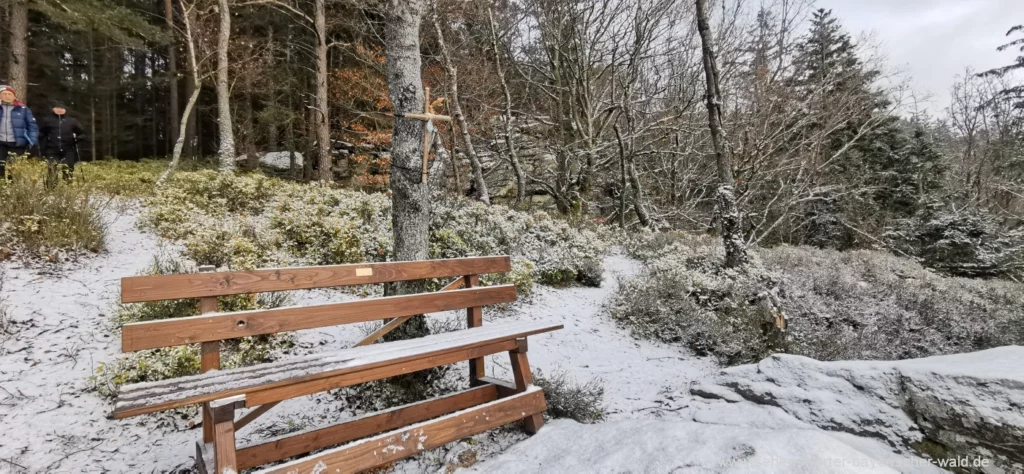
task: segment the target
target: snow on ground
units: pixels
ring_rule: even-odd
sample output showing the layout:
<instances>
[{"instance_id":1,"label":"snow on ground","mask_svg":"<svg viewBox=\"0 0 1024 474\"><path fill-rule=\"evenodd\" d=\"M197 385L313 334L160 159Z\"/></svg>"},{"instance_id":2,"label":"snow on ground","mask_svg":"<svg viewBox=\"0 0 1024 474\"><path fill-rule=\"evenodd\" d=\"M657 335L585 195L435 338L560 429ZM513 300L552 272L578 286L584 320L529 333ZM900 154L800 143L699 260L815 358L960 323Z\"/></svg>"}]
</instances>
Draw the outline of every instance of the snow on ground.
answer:
<instances>
[{"instance_id":1,"label":"snow on ground","mask_svg":"<svg viewBox=\"0 0 1024 474\"><path fill-rule=\"evenodd\" d=\"M569 421L554 421L530 440L515 429L496 430L398 464L397 472L447 472L451 465L471 465L476 458L486 459L478 468L484 472L537 472L542 464L547 472L633 472L684 467L681 472L765 472L762 461L781 463L778 472L798 472L802 462L829 454L843 462L857 462L864 459L906 461L875 441L844 434L822 432L776 408L694 399L688 389L720 369L712 360L696 358L681 348L635 339L609 319L601 306L616 287L618 278L636 274L640 264L628 258L614 254L605 259L605 279L601 288L537 288L535 294L505 311L485 310L485 322L538 320L565 324L565 329L531 338L529 356L533 368L551 374L562 370L582 383L597 377L604 383L609 422L585 426ZM136 230L137 210L130 209L119 216L108 212L111 226L106 253L56 273L7 263L3 293L21 333L0 345L0 425L7 431L0 441L0 472L183 472L193 465L194 445L201 435L196 416L166 413L116 420L106 418L113 405L93 391L88 380L99 364L120 357L120 344L110 325L110 312L117 299L119 279L145 269L162 247L160 239ZM324 393L284 402L238 433L239 445L287 432L330 424L350 415L334 396ZM347 348L373 329L368 324L299 331L296 350L282 357ZM294 293L295 304L305 305L356 298L334 290L313 290ZM509 378L507 354L488 357L487 374ZM432 321L464 320L464 311L431 315Z\"/></svg>"},{"instance_id":2,"label":"snow on ground","mask_svg":"<svg viewBox=\"0 0 1024 474\"><path fill-rule=\"evenodd\" d=\"M189 469L199 431L194 425L198 418L187 419L169 413L118 420L107 419L112 404L91 390L89 379L99 364L121 357L119 338L111 331L110 314L117 299L120 278L142 272L160 252L175 252L154 236L137 230L138 209L130 207L122 213L107 212L110 228L106 252L60 271L7 264L3 295L20 330L16 337L0 345L0 424L13 434L0 440L0 472L163 472ZM664 403L663 396L716 369L714 362L690 358L684 351L632 339L601 313L601 304L614 289L617 277L634 273L638 267L635 261L615 255L606 260L607 271L603 288L539 288L533 297L507 311L485 311L486 321L539 320L565 323L566 329L532 339L530 347L531 365L548 373L562 369L582 382L597 377L604 381L611 419L653 415ZM239 433L239 444L279 433L333 422L343 416L340 403L328 394L319 394L281 404ZM364 326L352 325L299 332L297 353L332 351L350 346L368 331ZM354 296L330 290L295 292L295 303L303 305L350 299ZM507 355L488 358L488 373L508 376ZM518 440L517 436L497 436L499 445ZM459 318L461 313L440 313L432 319Z\"/></svg>"},{"instance_id":3,"label":"snow on ground","mask_svg":"<svg viewBox=\"0 0 1024 474\"><path fill-rule=\"evenodd\" d=\"M463 472L482 473L529 474L540 472L567 473L702 473L801 474L931 472L936 470L923 460L900 459L895 462L883 462L819 430L802 428L770 429L663 420L622 420L584 426L571 420L554 420L533 437L514 446L498 457L484 461Z\"/></svg>"},{"instance_id":4,"label":"snow on ground","mask_svg":"<svg viewBox=\"0 0 1024 474\"><path fill-rule=\"evenodd\" d=\"M634 338L624 329L616 325L602 309L602 305L618 286L618 278L632 276L640 270L639 262L620 255L611 255L605 259L605 276L600 288L575 287L558 289L539 287L529 302L516 308L513 314L485 313L485 321L534 320L564 324L564 329L530 338L528 357L532 367L546 373L564 371L582 383L598 377L603 383L610 419L646 417L666 415L665 408L674 403L669 399L693 381L716 373L720 367L710 359L700 359L680 348ZM492 356L486 365L489 372L510 380L510 370L507 356Z\"/></svg>"}]
</instances>

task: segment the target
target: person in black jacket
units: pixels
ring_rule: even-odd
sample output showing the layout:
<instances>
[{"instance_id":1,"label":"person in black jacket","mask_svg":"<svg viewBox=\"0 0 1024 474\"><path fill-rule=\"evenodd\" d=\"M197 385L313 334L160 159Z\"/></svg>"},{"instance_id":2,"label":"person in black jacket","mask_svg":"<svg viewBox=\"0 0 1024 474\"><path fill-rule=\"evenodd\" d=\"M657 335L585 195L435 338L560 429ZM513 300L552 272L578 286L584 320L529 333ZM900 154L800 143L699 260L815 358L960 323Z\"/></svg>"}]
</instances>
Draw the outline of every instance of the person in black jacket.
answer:
<instances>
[{"instance_id":1,"label":"person in black jacket","mask_svg":"<svg viewBox=\"0 0 1024 474\"><path fill-rule=\"evenodd\" d=\"M79 122L75 119L67 116L67 111L63 104L57 103L52 110L54 115L42 120L40 128L40 148L43 155L52 166L61 168L64 179L70 179L73 175L74 167L79 160L78 145L84 142L86 137L85 131Z\"/></svg>"}]
</instances>

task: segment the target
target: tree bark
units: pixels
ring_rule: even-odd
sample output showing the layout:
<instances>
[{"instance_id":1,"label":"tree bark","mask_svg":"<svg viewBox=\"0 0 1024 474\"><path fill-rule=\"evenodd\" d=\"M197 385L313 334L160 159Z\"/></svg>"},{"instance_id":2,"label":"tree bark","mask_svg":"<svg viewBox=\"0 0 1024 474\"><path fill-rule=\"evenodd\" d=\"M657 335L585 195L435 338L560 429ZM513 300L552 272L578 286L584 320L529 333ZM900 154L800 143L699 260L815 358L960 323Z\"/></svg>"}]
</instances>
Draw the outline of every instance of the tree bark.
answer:
<instances>
[{"instance_id":1,"label":"tree bark","mask_svg":"<svg viewBox=\"0 0 1024 474\"><path fill-rule=\"evenodd\" d=\"M488 11L491 33L491 37L497 75L504 95L504 112L503 119L505 143L516 180L517 190L516 207L526 199L526 179L513 142L513 121L511 96L501 63L497 31L492 11L489 7Z\"/></svg>"},{"instance_id":2,"label":"tree bark","mask_svg":"<svg viewBox=\"0 0 1024 474\"><path fill-rule=\"evenodd\" d=\"M165 20L170 36L168 51L168 86L169 92L168 123L173 124L180 120L179 113L179 109L177 59L177 48L174 17L174 0L164 0ZM177 144L179 136L179 130L171 126L170 129L170 141L177 149Z\"/></svg>"},{"instance_id":3,"label":"tree bark","mask_svg":"<svg viewBox=\"0 0 1024 474\"><path fill-rule=\"evenodd\" d=\"M721 94L719 84L719 75L715 56L712 45L712 37L708 20L706 0L696 0L696 10L698 29L702 44L702 56L706 82L706 103L710 133L714 150L719 184L717 192L717 209L721 230L721 235L726 252L725 264L726 268L736 268L748 264L749 258L742 234L741 219L736 199L731 159L725 152L721 112Z\"/></svg>"},{"instance_id":4,"label":"tree bark","mask_svg":"<svg viewBox=\"0 0 1024 474\"><path fill-rule=\"evenodd\" d=\"M485 204L490 204L490 198L486 183L483 178L482 167L472 142L467 122L461 108L458 90L457 70L451 59L436 13L432 18L441 51L443 62L450 81L451 104L454 116L460 129L466 152L471 164L475 186L477 191L477 199Z\"/></svg>"},{"instance_id":5,"label":"tree bark","mask_svg":"<svg viewBox=\"0 0 1024 474\"><path fill-rule=\"evenodd\" d=\"M332 150L330 132L328 95L328 64L326 38L326 23L325 0L315 0L314 20L317 39L316 53L317 57L316 74L316 107L317 111L315 124L319 165L318 179L323 182L333 182Z\"/></svg>"},{"instance_id":6,"label":"tree bark","mask_svg":"<svg viewBox=\"0 0 1024 474\"><path fill-rule=\"evenodd\" d=\"M394 240L394 260L399 261L420 260L428 258L428 247L430 212L430 191L428 183L420 183L423 148L423 123L419 120L395 118L392 136L390 186L392 193L392 224ZM389 0L385 27L385 43L387 78L390 98L395 113L420 113L423 108L424 95L421 74L420 39L420 25L426 2L422 0ZM416 337L430 333L423 316L416 316L388 335L398 339ZM397 283L388 290L395 294L406 294L422 291L423 281Z\"/></svg>"},{"instance_id":7,"label":"tree bark","mask_svg":"<svg viewBox=\"0 0 1024 474\"><path fill-rule=\"evenodd\" d=\"M180 120L178 132L173 151L171 161L166 171L161 175L156 184L160 186L172 175L179 163L188 135L187 130L191 121L192 113L200 95L201 89L201 80L198 75L198 67L195 49L195 44L191 28L190 8L184 8L182 17L185 28L185 37L188 55L188 68L193 71L190 96Z\"/></svg>"},{"instance_id":8,"label":"tree bark","mask_svg":"<svg viewBox=\"0 0 1024 474\"><path fill-rule=\"evenodd\" d=\"M229 0L218 0L220 24L217 47L217 71L216 86L218 103L219 165L221 172L232 172L235 167L235 145L230 104L229 61L228 54L230 43L231 24Z\"/></svg>"},{"instance_id":9,"label":"tree bark","mask_svg":"<svg viewBox=\"0 0 1024 474\"><path fill-rule=\"evenodd\" d=\"M28 0L15 0L12 4L10 10L10 46L8 72L10 84L15 90L21 101L28 97Z\"/></svg>"}]
</instances>

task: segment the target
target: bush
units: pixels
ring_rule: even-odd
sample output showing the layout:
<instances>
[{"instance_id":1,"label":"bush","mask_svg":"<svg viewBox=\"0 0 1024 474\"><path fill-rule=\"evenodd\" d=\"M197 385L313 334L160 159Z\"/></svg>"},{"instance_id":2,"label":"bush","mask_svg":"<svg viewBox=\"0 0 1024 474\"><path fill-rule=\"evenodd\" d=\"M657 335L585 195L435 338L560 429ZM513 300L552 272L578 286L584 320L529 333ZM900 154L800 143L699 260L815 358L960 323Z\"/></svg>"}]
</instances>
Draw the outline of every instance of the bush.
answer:
<instances>
[{"instance_id":1,"label":"bush","mask_svg":"<svg viewBox=\"0 0 1024 474\"><path fill-rule=\"evenodd\" d=\"M202 264L243 268L272 265L321 265L387 261L391 259L392 240L390 199L385 194L357 192L316 185L305 185L266 178L257 174L227 175L203 171L194 173L179 173L147 201L148 210L144 218L145 225L167 237L183 241L187 256ZM484 284L513 283L522 294L528 294L535 282L553 285L563 285L575 282L595 286L601 285L601 259L608 246L606 238L593 231L577 229L544 213L527 214L501 206L488 206L462 199L441 199L434 202L430 232L429 258L449 258L506 254L512 256L513 268L509 274L484 276ZM448 282L431 282L427 288L435 288Z\"/></svg>"},{"instance_id":2,"label":"bush","mask_svg":"<svg viewBox=\"0 0 1024 474\"><path fill-rule=\"evenodd\" d=\"M548 407L545 413L549 418L569 418L581 423L594 423L604 420L606 413L603 405L604 389L600 381L596 379L591 380L584 384L579 383L564 372L556 372L552 377L547 377L538 369L535 375L534 384L544 390Z\"/></svg>"},{"instance_id":3,"label":"bush","mask_svg":"<svg viewBox=\"0 0 1024 474\"><path fill-rule=\"evenodd\" d=\"M144 159L137 161L132 161L112 159L90 161L77 164L74 181L95 192L113 196L140 197L151 195L154 191L156 182L159 177L167 168L169 163L169 159ZM178 170L181 171L203 169L212 166L208 163L193 160L180 160Z\"/></svg>"},{"instance_id":4,"label":"bush","mask_svg":"<svg viewBox=\"0 0 1024 474\"><path fill-rule=\"evenodd\" d=\"M121 385L142 382L160 380L200 373L200 357L199 344L181 346L139 351L109 363L101 363L91 378L95 388L104 396L114 396ZM221 345L221 362L223 368L241 367L273 360L278 352L293 345L293 337L287 334L248 337L224 341ZM142 303L120 304L116 307L113 318L118 327L127 323L149 321L197 315L199 311L199 299L182 299ZM238 311L281 307L289 302L287 293L272 293L235 295L219 298L220 311ZM145 275L194 273L195 269L184 261L165 257L157 257Z\"/></svg>"},{"instance_id":5,"label":"bush","mask_svg":"<svg viewBox=\"0 0 1024 474\"><path fill-rule=\"evenodd\" d=\"M452 258L479 255L509 255L532 263L530 283L534 280L547 285L563 285L575 282L596 286L600 286L601 261L608 248L608 242L594 231L574 228L564 221L554 219L544 212L527 213L516 211L504 206L486 206L477 202L460 199L444 199L436 202L433 209L431 227L431 258ZM524 292L529 292L529 288L519 288ZM524 278L520 283L528 283Z\"/></svg>"},{"instance_id":6,"label":"bush","mask_svg":"<svg viewBox=\"0 0 1024 474\"><path fill-rule=\"evenodd\" d=\"M774 351L783 349L779 329L776 324L779 313L774 300L779 277L761 267L756 259L747 267L739 271L723 269L724 254L711 237L679 237L669 239L657 238L665 246L661 251L649 253L646 271L639 276L622 281L608 305L612 317L628 326L636 336L686 345L700 355L714 354L728 364L744 363L759 360ZM638 242L633 251L645 252L651 248L649 243Z\"/></svg>"},{"instance_id":7,"label":"bush","mask_svg":"<svg viewBox=\"0 0 1024 474\"><path fill-rule=\"evenodd\" d=\"M722 248L711 238L685 236L636 239L630 250L650 255L645 273L623 282L609 304L611 316L629 326L637 336L684 344L701 354L714 354L729 365L756 361L773 352L787 352L824 360L855 359L902 359L979 350L1002 345L1024 343L1024 285L1002 281L973 280L936 275L913 261L874 251L842 252L801 247L785 247L757 251L754 263L739 272L722 269ZM788 326L779 323L784 316Z\"/></svg>"},{"instance_id":8,"label":"bush","mask_svg":"<svg viewBox=\"0 0 1024 474\"><path fill-rule=\"evenodd\" d=\"M101 252L104 248L105 225L100 214L103 203L95 199L88 189L53 177L45 162L24 158L14 158L7 163L6 172L10 180L0 180L0 254L7 256L13 253L23 253L31 257L53 258L55 251L80 252Z\"/></svg>"}]
</instances>

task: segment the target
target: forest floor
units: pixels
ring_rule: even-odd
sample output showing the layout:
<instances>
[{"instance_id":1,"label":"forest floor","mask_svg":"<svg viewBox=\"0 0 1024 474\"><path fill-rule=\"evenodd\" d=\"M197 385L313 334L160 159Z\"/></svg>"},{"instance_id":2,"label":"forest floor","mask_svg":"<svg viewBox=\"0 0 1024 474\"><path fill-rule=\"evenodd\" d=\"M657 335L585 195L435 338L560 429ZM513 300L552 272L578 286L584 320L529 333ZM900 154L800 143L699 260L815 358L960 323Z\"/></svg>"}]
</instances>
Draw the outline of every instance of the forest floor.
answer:
<instances>
[{"instance_id":1,"label":"forest floor","mask_svg":"<svg viewBox=\"0 0 1024 474\"><path fill-rule=\"evenodd\" d=\"M120 277L135 275L149 266L157 254L177 251L172 245L137 229L138 209L128 206L127 210L108 212L109 229L106 252L96 257L58 267L27 266L6 262L3 295L16 331L0 344L0 422L7 434L0 443L0 472L184 472L191 468L195 442L201 433L194 425L198 418L168 413L121 420L108 419L112 403L95 392L89 379L99 365L121 357L120 344L110 318L117 300ZM485 311L485 320L540 320L563 323L566 329L534 338L530 347L531 365L549 375L561 371L583 383L597 377L602 381L610 420L660 417L677 403L672 399L692 381L717 371L717 364L669 346L634 339L602 313L602 302L614 291L618 278L638 271L639 262L613 254L606 258L604 284L599 288L570 287L557 289L541 287L529 298L504 311ZM345 417L343 403L328 393L286 402L240 432L239 443L302 428L326 424ZM518 431L504 428L400 463L395 469L405 472L443 471L465 461L462 451L473 450L473 458L487 456L525 438ZM307 353L342 349L359 340L367 329L353 325L299 332L296 352ZM296 305L354 298L342 292L321 290L295 293ZM485 364L489 373L504 376L509 372L507 357L493 357ZM456 317L440 313L431 318Z\"/></svg>"}]
</instances>

